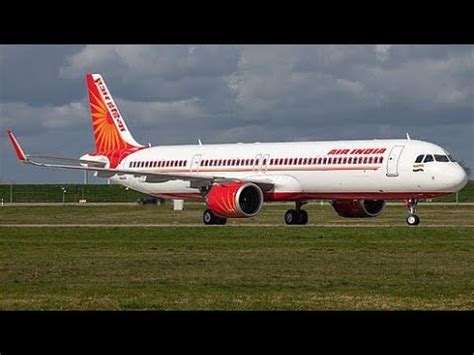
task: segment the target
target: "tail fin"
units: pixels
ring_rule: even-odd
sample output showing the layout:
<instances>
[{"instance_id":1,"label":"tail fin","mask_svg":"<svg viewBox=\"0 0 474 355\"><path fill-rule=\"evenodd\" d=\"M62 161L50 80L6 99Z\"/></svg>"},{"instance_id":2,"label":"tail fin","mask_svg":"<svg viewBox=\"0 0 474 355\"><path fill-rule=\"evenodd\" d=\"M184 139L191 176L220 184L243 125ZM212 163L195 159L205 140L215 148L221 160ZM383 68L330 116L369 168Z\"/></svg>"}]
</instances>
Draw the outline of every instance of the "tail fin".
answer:
<instances>
[{"instance_id":1,"label":"tail fin","mask_svg":"<svg viewBox=\"0 0 474 355\"><path fill-rule=\"evenodd\" d=\"M91 114L94 135L96 148L96 152L104 152L116 150L122 150L139 147L144 147L136 142L127 127L123 117L120 112L118 107L114 101L101 75L97 74L87 74L87 83Z\"/></svg>"}]
</instances>

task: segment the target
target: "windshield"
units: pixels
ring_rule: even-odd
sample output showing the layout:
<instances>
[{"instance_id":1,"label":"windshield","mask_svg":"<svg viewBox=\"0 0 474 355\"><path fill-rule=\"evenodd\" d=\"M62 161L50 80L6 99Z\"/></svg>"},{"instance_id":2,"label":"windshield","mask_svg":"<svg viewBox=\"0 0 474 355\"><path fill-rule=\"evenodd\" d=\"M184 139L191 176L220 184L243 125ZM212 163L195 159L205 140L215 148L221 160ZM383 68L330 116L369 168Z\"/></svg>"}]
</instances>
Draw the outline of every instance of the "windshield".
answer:
<instances>
[{"instance_id":1,"label":"windshield","mask_svg":"<svg viewBox=\"0 0 474 355\"><path fill-rule=\"evenodd\" d=\"M436 161L439 162L449 162L449 160L447 156L445 155L437 155L435 154L434 156Z\"/></svg>"},{"instance_id":2,"label":"windshield","mask_svg":"<svg viewBox=\"0 0 474 355\"><path fill-rule=\"evenodd\" d=\"M415 163L421 163L423 161L424 155L420 155L416 158Z\"/></svg>"},{"instance_id":3,"label":"windshield","mask_svg":"<svg viewBox=\"0 0 474 355\"><path fill-rule=\"evenodd\" d=\"M426 155L425 160L424 158L424 163L431 162L434 160L432 155Z\"/></svg>"}]
</instances>

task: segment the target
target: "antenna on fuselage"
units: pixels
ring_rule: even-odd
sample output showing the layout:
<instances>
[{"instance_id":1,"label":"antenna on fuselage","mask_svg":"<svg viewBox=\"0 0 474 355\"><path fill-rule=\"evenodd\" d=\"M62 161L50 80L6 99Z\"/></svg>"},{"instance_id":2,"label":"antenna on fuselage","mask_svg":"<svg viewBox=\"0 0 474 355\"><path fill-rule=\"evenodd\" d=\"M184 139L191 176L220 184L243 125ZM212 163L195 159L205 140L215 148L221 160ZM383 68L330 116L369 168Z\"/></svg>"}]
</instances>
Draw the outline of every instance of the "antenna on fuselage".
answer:
<instances>
[{"instance_id":1,"label":"antenna on fuselage","mask_svg":"<svg viewBox=\"0 0 474 355\"><path fill-rule=\"evenodd\" d=\"M198 142L199 146L202 146L202 143L200 139L198 139Z\"/></svg>"},{"instance_id":2,"label":"antenna on fuselage","mask_svg":"<svg viewBox=\"0 0 474 355\"><path fill-rule=\"evenodd\" d=\"M406 133L406 136L407 140L411 140L409 133Z\"/></svg>"}]
</instances>

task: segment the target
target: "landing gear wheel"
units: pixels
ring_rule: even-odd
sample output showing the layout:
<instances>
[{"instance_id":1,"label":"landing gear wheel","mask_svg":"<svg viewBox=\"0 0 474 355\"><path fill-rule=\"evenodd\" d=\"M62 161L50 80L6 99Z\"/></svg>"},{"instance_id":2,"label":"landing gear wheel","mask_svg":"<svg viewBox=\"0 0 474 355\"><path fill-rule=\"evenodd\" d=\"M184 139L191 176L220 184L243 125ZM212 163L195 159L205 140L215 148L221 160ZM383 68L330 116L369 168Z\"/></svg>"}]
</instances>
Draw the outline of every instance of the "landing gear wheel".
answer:
<instances>
[{"instance_id":1,"label":"landing gear wheel","mask_svg":"<svg viewBox=\"0 0 474 355\"><path fill-rule=\"evenodd\" d=\"M417 215L413 214L414 215L409 215L406 220L408 225L418 225L420 223L420 219Z\"/></svg>"},{"instance_id":2,"label":"landing gear wheel","mask_svg":"<svg viewBox=\"0 0 474 355\"><path fill-rule=\"evenodd\" d=\"M292 225L297 223L298 217L297 211L293 209L291 209L286 211L284 218L287 225Z\"/></svg>"},{"instance_id":3,"label":"landing gear wheel","mask_svg":"<svg viewBox=\"0 0 474 355\"><path fill-rule=\"evenodd\" d=\"M308 220L308 215L307 211L301 209L299 210L289 209L291 210L286 211L285 216L285 223L288 225L303 225L307 224Z\"/></svg>"},{"instance_id":4,"label":"landing gear wheel","mask_svg":"<svg viewBox=\"0 0 474 355\"><path fill-rule=\"evenodd\" d=\"M214 218L214 216L210 210L205 210L203 214L203 220L204 224L209 225L213 224Z\"/></svg>"},{"instance_id":5,"label":"landing gear wheel","mask_svg":"<svg viewBox=\"0 0 474 355\"><path fill-rule=\"evenodd\" d=\"M298 217L297 224L302 225L306 225L308 221L308 215L307 211L302 209L303 210L298 211Z\"/></svg>"},{"instance_id":6,"label":"landing gear wheel","mask_svg":"<svg viewBox=\"0 0 474 355\"><path fill-rule=\"evenodd\" d=\"M225 225L227 221L227 219L225 218L217 217L216 216L217 220L216 224L219 225Z\"/></svg>"},{"instance_id":7,"label":"landing gear wheel","mask_svg":"<svg viewBox=\"0 0 474 355\"><path fill-rule=\"evenodd\" d=\"M208 209L206 209L203 214L203 221L205 225L225 225L227 220L226 218L219 217L215 215Z\"/></svg>"}]
</instances>

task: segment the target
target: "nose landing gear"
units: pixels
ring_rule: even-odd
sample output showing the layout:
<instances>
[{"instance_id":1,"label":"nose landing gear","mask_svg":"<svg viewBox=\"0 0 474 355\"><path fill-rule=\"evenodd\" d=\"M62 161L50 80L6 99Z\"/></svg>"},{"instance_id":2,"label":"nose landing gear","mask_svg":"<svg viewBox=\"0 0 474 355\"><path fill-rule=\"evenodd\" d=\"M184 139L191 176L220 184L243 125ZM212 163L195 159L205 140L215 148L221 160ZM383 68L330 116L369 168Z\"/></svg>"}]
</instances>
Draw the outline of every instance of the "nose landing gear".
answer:
<instances>
[{"instance_id":1,"label":"nose landing gear","mask_svg":"<svg viewBox=\"0 0 474 355\"><path fill-rule=\"evenodd\" d=\"M296 209L291 209L286 211L284 218L287 225L303 225L307 224L308 220L308 215L307 211L306 211L301 208L307 202L301 202L297 201L296 204Z\"/></svg>"},{"instance_id":2,"label":"nose landing gear","mask_svg":"<svg viewBox=\"0 0 474 355\"><path fill-rule=\"evenodd\" d=\"M406 220L408 225L417 225L420 223L420 219L416 214L416 209L418 201L418 199L414 199L410 198L406 203L406 204L408 208L408 216Z\"/></svg>"}]
</instances>

